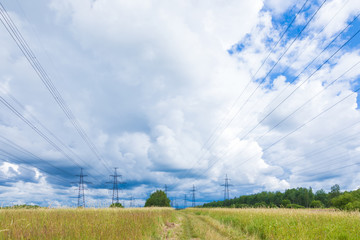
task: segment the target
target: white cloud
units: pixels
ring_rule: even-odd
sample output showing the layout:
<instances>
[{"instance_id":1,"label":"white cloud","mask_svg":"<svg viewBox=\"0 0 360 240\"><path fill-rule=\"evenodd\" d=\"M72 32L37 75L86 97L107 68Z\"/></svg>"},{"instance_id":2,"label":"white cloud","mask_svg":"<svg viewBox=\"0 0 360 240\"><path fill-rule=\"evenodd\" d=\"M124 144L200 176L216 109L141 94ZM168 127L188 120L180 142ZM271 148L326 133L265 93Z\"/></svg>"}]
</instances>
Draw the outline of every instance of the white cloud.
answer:
<instances>
[{"instance_id":1,"label":"white cloud","mask_svg":"<svg viewBox=\"0 0 360 240\"><path fill-rule=\"evenodd\" d=\"M339 177L326 182L316 178L318 170L324 167L317 159L351 152L343 162L354 163L357 155L354 145L343 145L338 136L317 143L316 140L359 120L355 94L328 113L269 149L267 147L351 92L350 88L360 72L360 68L356 68L263 138L257 139L313 96L324 89L326 85L360 59L358 51L351 51L337 56L310 79L253 131L244 137L270 111L308 76L315 67L313 66L300 77L297 84L288 84L291 72L298 72L322 50L324 34L312 39L341 3L333 0L319 14L306 36L295 43L274 72L273 88L259 87L239 113L238 110L257 86L258 82L251 82L239 101L232 105L266 57L271 46L269 42L276 42L282 30L274 28L274 19L289 9L294 1L232 1L225 3L218 1L197 2L185 1L166 2L152 1L120 1L98 0L64 1L52 0L47 11L50 22L55 30L48 30L39 22L31 23L42 32L40 37L46 39L42 50L33 39L39 58L49 72L59 90L109 167L117 167L130 186L121 196L127 201L132 196L142 199L151 191L166 184L174 186L173 195L188 193L193 183L206 198L217 199L225 173L231 178L235 186L253 186L246 189L236 188L231 191L233 195L252 193L255 189L276 190L301 186L328 187L335 182L350 187L355 186L353 176L345 176L347 169L339 170ZM109 174L86 146L4 31L0 31L0 41L6 48L0 50L0 86L26 105L20 112L31 119L30 113L40 120L78 156L68 153L95 179L103 181ZM1 105L0 133L49 162L65 169L75 176L79 169L50 146ZM76 196L75 186L69 190L59 189L58 185L44 182L39 169L37 183L18 182L7 188L6 198L24 186L26 190L19 198L24 199L41 187L48 196L64 196L47 198L57 205L74 201L65 200L69 196ZM324 33L327 37L334 36L352 15L358 4L350 1ZM279 45L258 74L259 79L264 76L291 41L286 37L287 42ZM107 190L89 187L89 204L99 205L97 197L105 198L109 196ZM340 144L320 155L306 156L307 152L331 145L338 140ZM244 49L231 55L226 51L241 41ZM35 39L27 24L20 24L26 38ZM316 64L327 58L332 52L326 51ZM206 142L221 121L222 123L208 143ZM280 74L285 67L290 67L290 73ZM45 194L40 194L35 200L47 199ZM26 21L17 11L18 22ZM343 133L348 136L359 128ZM303 159L293 164L293 159ZM280 98L276 97L284 90Z\"/></svg>"}]
</instances>

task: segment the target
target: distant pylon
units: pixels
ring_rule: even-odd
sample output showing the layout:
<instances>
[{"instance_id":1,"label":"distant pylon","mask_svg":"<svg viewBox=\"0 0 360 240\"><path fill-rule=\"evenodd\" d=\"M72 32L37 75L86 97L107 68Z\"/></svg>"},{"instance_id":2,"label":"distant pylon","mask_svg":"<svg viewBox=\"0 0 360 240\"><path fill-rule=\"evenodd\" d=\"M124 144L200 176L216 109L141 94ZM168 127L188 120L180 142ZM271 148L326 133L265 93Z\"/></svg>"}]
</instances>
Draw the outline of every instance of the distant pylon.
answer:
<instances>
[{"instance_id":1,"label":"distant pylon","mask_svg":"<svg viewBox=\"0 0 360 240\"><path fill-rule=\"evenodd\" d=\"M195 201L196 203L195 194L196 190L194 184L193 187L191 191L192 193L192 207L195 207Z\"/></svg>"},{"instance_id":2,"label":"distant pylon","mask_svg":"<svg viewBox=\"0 0 360 240\"><path fill-rule=\"evenodd\" d=\"M113 178L113 181L111 182L106 182L110 184L111 184L112 182L113 186L112 203L119 203L119 186L117 185L122 184L124 184L124 182L118 181L118 177L120 177L123 175L118 175L117 172L117 168L114 168L114 175L111 175L109 176Z\"/></svg>"},{"instance_id":3,"label":"distant pylon","mask_svg":"<svg viewBox=\"0 0 360 240\"><path fill-rule=\"evenodd\" d=\"M75 175L78 176L79 176L79 180L78 185L79 185L78 190L78 207L84 207L85 209L85 194L84 192L85 188L84 184L90 184L90 182L85 182L84 179L87 175L84 175L83 172L83 168L81 168L80 175Z\"/></svg>"},{"instance_id":4,"label":"distant pylon","mask_svg":"<svg viewBox=\"0 0 360 240\"><path fill-rule=\"evenodd\" d=\"M184 195L184 208L188 207L187 206L187 197L185 193Z\"/></svg>"},{"instance_id":5,"label":"distant pylon","mask_svg":"<svg viewBox=\"0 0 360 240\"><path fill-rule=\"evenodd\" d=\"M230 198L229 195L229 185L230 187L229 180L230 180L227 176L227 175L226 173L225 182L222 186L224 186L224 200L228 200Z\"/></svg>"},{"instance_id":6,"label":"distant pylon","mask_svg":"<svg viewBox=\"0 0 360 240\"><path fill-rule=\"evenodd\" d=\"M132 195L130 198L130 208L134 207L133 200L134 202L134 199Z\"/></svg>"},{"instance_id":7,"label":"distant pylon","mask_svg":"<svg viewBox=\"0 0 360 240\"><path fill-rule=\"evenodd\" d=\"M166 184L165 183L164 190L164 191L167 196L168 188Z\"/></svg>"}]
</instances>

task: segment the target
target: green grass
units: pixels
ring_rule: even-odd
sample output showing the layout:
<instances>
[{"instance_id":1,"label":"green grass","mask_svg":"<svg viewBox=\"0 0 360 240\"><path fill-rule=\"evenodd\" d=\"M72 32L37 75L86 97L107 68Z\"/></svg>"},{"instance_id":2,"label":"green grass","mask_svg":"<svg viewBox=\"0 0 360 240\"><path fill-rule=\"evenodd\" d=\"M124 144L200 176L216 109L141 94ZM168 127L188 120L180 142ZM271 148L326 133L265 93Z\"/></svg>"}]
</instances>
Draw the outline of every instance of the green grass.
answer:
<instances>
[{"instance_id":1,"label":"green grass","mask_svg":"<svg viewBox=\"0 0 360 240\"><path fill-rule=\"evenodd\" d=\"M0 239L360 239L360 212L347 212L330 210L288 209L201 209L196 208L177 211L167 208L117 209L0 209Z\"/></svg>"},{"instance_id":2,"label":"green grass","mask_svg":"<svg viewBox=\"0 0 360 240\"><path fill-rule=\"evenodd\" d=\"M229 226L239 232L241 232L258 239L360 239L360 212L348 212L329 210L289 209L189 209L188 212L196 215L207 216L218 221L222 224Z\"/></svg>"}]
</instances>

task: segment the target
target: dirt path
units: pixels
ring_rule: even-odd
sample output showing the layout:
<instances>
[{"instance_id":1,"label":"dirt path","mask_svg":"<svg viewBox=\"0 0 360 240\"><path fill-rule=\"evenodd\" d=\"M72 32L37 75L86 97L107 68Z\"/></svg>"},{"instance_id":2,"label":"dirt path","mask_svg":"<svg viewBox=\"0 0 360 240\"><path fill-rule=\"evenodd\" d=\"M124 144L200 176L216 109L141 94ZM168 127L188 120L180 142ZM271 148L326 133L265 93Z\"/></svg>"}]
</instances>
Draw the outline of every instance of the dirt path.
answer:
<instances>
[{"instance_id":1,"label":"dirt path","mask_svg":"<svg viewBox=\"0 0 360 240\"><path fill-rule=\"evenodd\" d=\"M165 223L164 229L164 233L162 239L169 239L173 240L178 239L185 240L189 239L193 240L208 239L220 240L227 239L258 239L254 236L250 236L236 230L229 226L225 225L214 219L208 216L198 215L192 212L178 211L176 221L172 223Z\"/></svg>"}]
</instances>

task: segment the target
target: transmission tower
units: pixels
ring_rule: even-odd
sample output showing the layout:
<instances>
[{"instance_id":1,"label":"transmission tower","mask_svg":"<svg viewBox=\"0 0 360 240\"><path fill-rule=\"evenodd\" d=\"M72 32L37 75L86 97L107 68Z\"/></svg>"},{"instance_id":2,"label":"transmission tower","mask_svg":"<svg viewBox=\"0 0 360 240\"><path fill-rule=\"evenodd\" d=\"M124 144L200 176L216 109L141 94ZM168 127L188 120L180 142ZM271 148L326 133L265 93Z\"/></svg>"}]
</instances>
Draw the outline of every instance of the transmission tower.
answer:
<instances>
[{"instance_id":1,"label":"transmission tower","mask_svg":"<svg viewBox=\"0 0 360 240\"><path fill-rule=\"evenodd\" d=\"M196 203L195 198L195 194L196 190L194 184L193 187L191 191L192 193L192 207L195 207L195 201Z\"/></svg>"},{"instance_id":2,"label":"transmission tower","mask_svg":"<svg viewBox=\"0 0 360 240\"><path fill-rule=\"evenodd\" d=\"M187 197L185 193L184 195L184 208L188 207L187 206Z\"/></svg>"},{"instance_id":3,"label":"transmission tower","mask_svg":"<svg viewBox=\"0 0 360 240\"><path fill-rule=\"evenodd\" d=\"M83 168L81 168L80 175L75 175L79 177L79 179L78 186L79 184L78 191L78 207L84 207L85 209L85 196L84 192L85 188L84 184L91 184L91 182L88 182L84 181L84 177L88 176L86 175L84 175L83 172Z\"/></svg>"},{"instance_id":4,"label":"transmission tower","mask_svg":"<svg viewBox=\"0 0 360 240\"><path fill-rule=\"evenodd\" d=\"M164 190L164 191L167 196L168 188L166 184L165 183Z\"/></svg>"},{"instance_id":5,"label":"transmission tower","mask_svg":"<svg viewBox=\"0 0 360 240\"><path fill-rule=\"evenodd\" d=\"M130 208L134 207L133 200L134 202L134 199L132 195L130 198Z\"/></svg>"},{"instance_id":6,"label":"transmission tower","mask_svg":"<svg viewBox=\"0 0 360 240\"><path fill-rule=\"evenodd\" d=\"M229 198L229 186L232 186L229 184L229 180L231 180L227 177L227 173L226 176L224 180L225 180L225 183L220 186L224 186L224 200L228 200Z\"/></svg>"},{"instance_id":7,"label":"transmission tower","mask_svg":"<svg viewBox=\"0 0 360 240\"><path fill-rule=\"evenodd\" d=\"M119 184L124 184L124 182L120 181L119 183L118 178L119 177L123 176L122 175L118 175L117 172L117 168L114 168L114 175L111 175L109 176L113 178L113 181L111 182L106 182L109 184L113 184L112 204L115 203L119 203Z\"/></svg>"}]
</instances>

